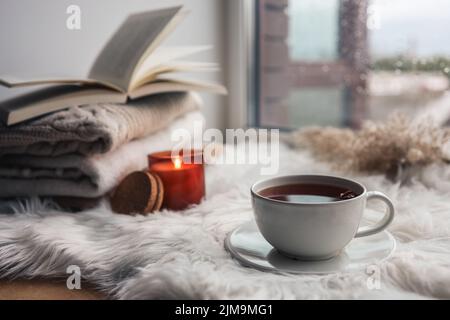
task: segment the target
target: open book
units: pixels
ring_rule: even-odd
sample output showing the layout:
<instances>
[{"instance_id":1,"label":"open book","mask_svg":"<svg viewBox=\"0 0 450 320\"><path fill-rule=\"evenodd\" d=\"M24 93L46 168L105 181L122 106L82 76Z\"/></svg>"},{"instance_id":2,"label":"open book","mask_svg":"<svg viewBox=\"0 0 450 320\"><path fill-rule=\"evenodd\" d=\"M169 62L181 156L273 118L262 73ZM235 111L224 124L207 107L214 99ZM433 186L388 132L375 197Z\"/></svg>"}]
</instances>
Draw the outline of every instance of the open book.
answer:
<instances>
[{"instance_id":1,"label":"open book","mask_svg":"<svg viewBox=\"0 0 450 320\"><path fill-rule=\"evenodd\" d=\"M9 94L7 99L0 101L0 119L9 126L47 113L66 108L72 105L79 105L97 103L123 103L130 99L134 99L158 93L180 91L208 91L214 93L225 94L226 90L222 85L198 81L177 76L174 74L197 71L213 71L218 70L217 65L213 63L192 62L180 61L180 58L208 49L208 46L185 47L159 47L159 45L176 26L185 15L182 6L169 8L130 15L107 43L96 59L86 78L75 78L68 76L41 76L37 78L22 78L0 74L0 84L14 91L21 92L25 90L13 90L22 87L37 87L35 91L26 90L26 94L13 95Z\"/></svg>"}]
</instances>

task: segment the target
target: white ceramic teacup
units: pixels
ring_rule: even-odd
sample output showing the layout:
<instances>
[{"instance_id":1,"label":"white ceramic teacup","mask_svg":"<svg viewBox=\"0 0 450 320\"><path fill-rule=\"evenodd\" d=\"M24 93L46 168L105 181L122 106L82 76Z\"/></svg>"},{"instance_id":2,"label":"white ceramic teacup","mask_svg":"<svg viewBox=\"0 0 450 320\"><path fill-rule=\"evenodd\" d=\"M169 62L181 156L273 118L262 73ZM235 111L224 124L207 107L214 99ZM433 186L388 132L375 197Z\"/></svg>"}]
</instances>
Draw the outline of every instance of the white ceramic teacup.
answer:
<instances>
[{"instance_id":1,"label":"white ceramic teacup","mask_svg":"<svg viewBox=\"0 0 450 320\"><path fill-rule=\"evenodd\" d=\"M381 192L375 191L366 191L365 187L359 183L348 179L338 177L321 175L292 175L263 180L256 183L251 187L252 203L257 225L264 238L279 251L287 256L303 260L319 260L331 258L339 254L344 247L355 237L365 236L380 232L388 226L393 219L395 210L391 200ZM355 197L334 202L307 202L309 203L279 201L262 196L259 192L267 188L284 185L298 184L301 183L328 185L341 187L352 190L356 195ZM387 210L383 218L373 226L359 227L366 203L370 199L380 199L387 205Z\"/></svg>"}]
</instances>

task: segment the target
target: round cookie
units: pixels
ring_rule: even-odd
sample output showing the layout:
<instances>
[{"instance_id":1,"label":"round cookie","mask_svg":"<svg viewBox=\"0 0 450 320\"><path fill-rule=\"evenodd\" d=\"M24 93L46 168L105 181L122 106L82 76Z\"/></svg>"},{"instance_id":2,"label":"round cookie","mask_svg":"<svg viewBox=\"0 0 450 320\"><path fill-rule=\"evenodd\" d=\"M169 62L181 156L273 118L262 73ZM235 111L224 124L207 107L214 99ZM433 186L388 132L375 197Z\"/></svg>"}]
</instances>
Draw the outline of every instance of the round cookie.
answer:
<instances>
[{"instance_id":1,"label":"round cookie","mask_svg":"<svg viewBox=\"0 0 450 320\"><path fill-rule=\"evenodd\" d=\"M137 171L130 174L126 177L123 180L116 189L110 201L112 210L117 213L130 214L138 213L143 214L149 213L153 211L158 201L161 185L159 185L156 177L152 174L148 172Z\"/></svg>"}]
</instances>

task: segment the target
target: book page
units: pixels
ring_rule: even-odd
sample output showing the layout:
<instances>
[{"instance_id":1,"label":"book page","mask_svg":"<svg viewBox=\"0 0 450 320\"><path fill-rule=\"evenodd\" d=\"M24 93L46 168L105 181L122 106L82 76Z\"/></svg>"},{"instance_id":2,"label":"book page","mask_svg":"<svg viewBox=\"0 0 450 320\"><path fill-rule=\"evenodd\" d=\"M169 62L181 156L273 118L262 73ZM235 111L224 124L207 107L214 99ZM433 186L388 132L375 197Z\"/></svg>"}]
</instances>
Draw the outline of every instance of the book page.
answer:
<instances>
[{"instance_id":1,"label":"book page","mask_svg":"<svg viewBox=\"0 0 450 320\"><path fill-rule=\"evenodd\" d=\"M206 82L188 79L184 79L172 77L157 77L157 81L144 85L136 89L129 93L129 98L134 99L153 94L168 92L193 91L201 91L219 94L227 94L227 90L223 85L209 82Z\"/></svg>"},{"instance_id":2,"label":"book page","mask_svg":"<svg viewBox=\"0 0 450 320\"><path fill-rule=\"evenodd\" d=\"M212 45L205 45L201 46L180 46L160 47L156 48L154 52L150 55L145 58L140 65L136 69L131 82L131 87L136 87L136 82L142 82L142 78L148 75L151 71L153 69L161 65L165 65L174 60L194 54L212 49Z\"/></svg>"},{"instance_id":3,"label":"book page","mask_svg":"<svg viewBox=\"0 0 450 320\"><path fill-rule=\"evenodd\" d=\"M179 12L182 6L169 8L130 15L108 42L99 55L90 71L88 78L112 84L120 88L125 92L128 90L134 71L142 59L149 54L161 40L161 34L166 35L166 30Z\"/></svg>"},{"instance_id":4,"label":"book page","mask_svg":"<svg viewBox=\"0 0 450 320\"><path fill-rule=\"evenodd\" d=\"M163 40L168 36L168 34L172 32L180 22L189 12L184 10L182 11L180 10L167 25L163 30L151 44L140 58L134 69L130 82L135 78L135 75L145 61L149 59L149 58L158 47ZM130 89L130 84L128 88Z\"/></svg>"},{"instance_id":5,"label":"book page","mask_svg":"<svg viewBox=\"0 0 450 320\"><path fill-rule=\"evenodd\" d=\"M165 64L159 65L151 69L147 70L146 74L141 74L138 81L133 81L130 87L130 91L132 91L140 86L144 85L153 81L160 75L165 74L171 73L190 72L208 72L221 71L217 63L201 62L172 61Z\"/></svg>"}]
</instances>

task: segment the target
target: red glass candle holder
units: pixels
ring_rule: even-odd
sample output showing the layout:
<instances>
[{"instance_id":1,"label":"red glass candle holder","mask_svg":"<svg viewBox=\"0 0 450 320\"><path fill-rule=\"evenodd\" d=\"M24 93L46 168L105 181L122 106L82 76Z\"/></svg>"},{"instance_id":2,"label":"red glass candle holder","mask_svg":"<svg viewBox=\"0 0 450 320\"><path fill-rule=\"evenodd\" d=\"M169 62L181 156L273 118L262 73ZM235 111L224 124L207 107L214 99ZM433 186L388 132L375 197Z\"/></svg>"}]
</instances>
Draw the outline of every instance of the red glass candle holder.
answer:
<instances>
[{"instance_id":1,"label":"red glass candle holder","mask_svg":"<svg viewBox=\"0 0 450 320\"><path fill-rule=\"evenodd\" d=\"M205 196L205 184L203 160L203 155L201 150L190 150L189 152L181 151L176 155L172 155L172 151L164 151L151 154L148 157L149 171L158 175L162 181L164 189L164 193L163 208L174 210L182 210L193 204L199 204Z\"/></svg>"}]
</instances>

